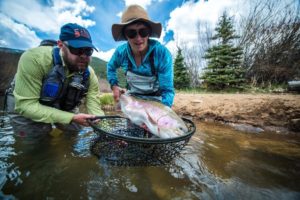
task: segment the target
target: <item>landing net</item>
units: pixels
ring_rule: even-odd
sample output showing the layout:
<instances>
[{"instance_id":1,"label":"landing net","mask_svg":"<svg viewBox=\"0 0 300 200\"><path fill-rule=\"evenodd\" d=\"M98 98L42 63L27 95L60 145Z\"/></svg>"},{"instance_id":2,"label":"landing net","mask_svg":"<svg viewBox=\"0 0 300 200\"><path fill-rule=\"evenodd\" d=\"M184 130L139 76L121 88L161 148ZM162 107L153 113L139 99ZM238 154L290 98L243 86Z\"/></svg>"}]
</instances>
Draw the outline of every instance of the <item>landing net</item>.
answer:
<instances>
[{"instance_id":1,"label":"landing net","mask_svg":"<svg viewBox=\"0 0 300 200\"><path fill-rule=\"evenodd\" d=\"M129 119L119 116L99 116L100 122L96 123L90 120L90 124L94 130L98 135L98 137L94 139L91 149L92 153L100 159L103 159L113 165L124 166L158 165L163 165L170 162L175 157L180 154L181 151L188 142L196 129L194 124L190 119L182 118L188 128L188 132L184 135L179 137L165 139L157 137L144 129L131 123Z\"/></svg>"}]
</instances>

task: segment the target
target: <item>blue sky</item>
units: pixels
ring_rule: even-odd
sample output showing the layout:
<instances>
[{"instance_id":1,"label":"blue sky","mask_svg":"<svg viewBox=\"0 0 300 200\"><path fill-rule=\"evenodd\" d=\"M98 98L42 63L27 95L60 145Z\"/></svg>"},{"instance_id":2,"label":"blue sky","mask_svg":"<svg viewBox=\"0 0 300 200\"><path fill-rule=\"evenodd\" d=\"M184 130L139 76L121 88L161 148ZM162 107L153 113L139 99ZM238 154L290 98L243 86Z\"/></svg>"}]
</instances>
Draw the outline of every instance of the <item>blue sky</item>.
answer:
<instances>
[{"instance_id":1,"label":"blue sky","mask_svg":"<svg viewBox=\"0 0 300 200\"><path fill-rule=\"evenodd\" d=\"M201 0L197 1L171 0L0 0L0 46L5 47L25 50L38 45L42 39L58 39L60 28L63 24L71 22L80 24L88 29L92 36L93 42L100 52L94 52L94 55L108 61L115 48L123 42L114 42L111 33L111 24L120 22L121 13L128 5L136 3L144 7L153 21L161 22L163 26L163 31L159 41L168 47L173 54L176 45L183 43L193 45L197 40L196 22L200 20L213 25L216 23L218 18L225 9L230 9L234 14L238 8L237 0Z\"/></svg>"}]
</instances>

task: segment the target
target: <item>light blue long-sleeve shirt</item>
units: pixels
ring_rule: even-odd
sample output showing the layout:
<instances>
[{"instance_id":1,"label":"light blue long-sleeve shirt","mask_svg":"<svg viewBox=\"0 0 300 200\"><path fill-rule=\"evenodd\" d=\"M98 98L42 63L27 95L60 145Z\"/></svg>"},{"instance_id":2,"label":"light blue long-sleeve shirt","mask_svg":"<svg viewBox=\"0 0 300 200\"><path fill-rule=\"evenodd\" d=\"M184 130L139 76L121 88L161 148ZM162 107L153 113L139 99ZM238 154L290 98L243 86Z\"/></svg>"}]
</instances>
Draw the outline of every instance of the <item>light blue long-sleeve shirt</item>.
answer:
<instances>
[{"instance_id":1,"label":"light blue long-sleeve shirt","mask_svg":"<svg viewBox=\"0 0 300 200\"><path fill-rule=\"evenodd\" d=\"M107 78L111 86L118 84L117 74L117 70L120 66L126 73L128 69L128 57L132 64L132 72L142 75L151 76L152 74L151 70L150 57L151 52L153 51L154 66L156 71L159 83L159 89L161 93L162 97L162 103L170 107L172 106L174 99L175 94L173 81L174 77L173 72L173 66L172 57L168 49L159 42L150 38L148 42L149 47L147 52L140 66L136 65L134 58L131 52L130 46L128 42L119 46L115 51L112 57L107 65Z\"/></svg>"}]
</instances>

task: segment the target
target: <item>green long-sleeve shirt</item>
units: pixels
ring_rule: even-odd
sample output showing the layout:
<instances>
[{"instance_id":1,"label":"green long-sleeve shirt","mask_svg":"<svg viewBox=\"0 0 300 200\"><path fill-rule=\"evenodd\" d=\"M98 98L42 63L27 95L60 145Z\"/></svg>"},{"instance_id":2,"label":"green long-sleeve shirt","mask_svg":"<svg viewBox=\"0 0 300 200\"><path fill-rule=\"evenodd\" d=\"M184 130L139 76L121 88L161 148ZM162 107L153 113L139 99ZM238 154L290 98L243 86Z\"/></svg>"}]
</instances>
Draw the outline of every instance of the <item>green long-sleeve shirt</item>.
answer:
<instances>
[{"instance_id":1,"label":"green long-sleeve shirt","mask_svg":"<svg viewBox=\"0 0 300 200\"><path fill-rule=\"evenodd\" d=\"M40 104L39 101L42 85L42 81L45 75L47 75L50 70L53 66L52 51L52 47L43 46L31 49L23 53L19 61L18 66L16 77L14 93L15 99L15 111L23 116L31 119L36 122L53 123L59 123L66 124L70 123L74 115L74 113L64 111L51 107ZM100 101L96 99L99 93L99 89L98 80L93 69L89 67L90 74L89 81L89 86L87 94L85 103L86 103L87 112L90 114L101 115L105 115L101 109ZM72 75L66 66L64 66L66 76L69 77Z\"/></svg>"}]
</instances>

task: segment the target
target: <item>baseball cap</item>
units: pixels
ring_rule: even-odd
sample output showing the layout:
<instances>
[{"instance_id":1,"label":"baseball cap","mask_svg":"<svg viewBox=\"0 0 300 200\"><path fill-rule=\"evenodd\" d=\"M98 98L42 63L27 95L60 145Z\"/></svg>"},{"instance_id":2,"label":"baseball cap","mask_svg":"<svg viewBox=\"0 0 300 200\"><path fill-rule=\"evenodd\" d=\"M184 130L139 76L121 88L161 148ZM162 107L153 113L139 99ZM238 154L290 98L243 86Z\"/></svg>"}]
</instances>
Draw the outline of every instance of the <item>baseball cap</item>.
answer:
<instances>
[{"instance_id":1,"label":"baseball cap","mask_svg":"<svg viewBox=\"0 0 300 200\"><path fill-rule=\"evenodd\" d=\"M59 38L62 41L67 41L69 46L73 47L74 48L80 48L89 47L94 49L97 51L96 47L92 44L92 40L90 35L87 29L77 24L73 23L69 23L62 26Z\"/></svg>"}]
</instances>

